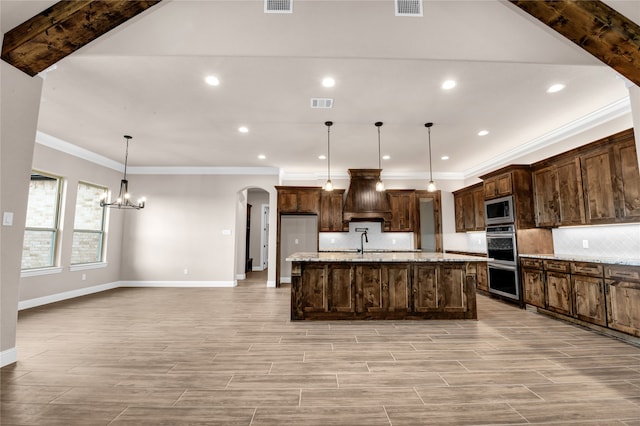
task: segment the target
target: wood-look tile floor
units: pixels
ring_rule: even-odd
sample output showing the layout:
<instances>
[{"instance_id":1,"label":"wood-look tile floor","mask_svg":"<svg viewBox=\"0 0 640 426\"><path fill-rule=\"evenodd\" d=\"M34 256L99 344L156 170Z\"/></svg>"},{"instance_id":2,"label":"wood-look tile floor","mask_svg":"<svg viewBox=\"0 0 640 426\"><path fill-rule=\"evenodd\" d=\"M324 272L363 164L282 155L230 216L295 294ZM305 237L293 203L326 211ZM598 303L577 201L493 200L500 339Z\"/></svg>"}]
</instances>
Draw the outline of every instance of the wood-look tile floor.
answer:
<instances>
[{"instance_id":1,"label":"wood-look tile floor","mask_svg":"<svg viewBox=\"0 0 640 426\"><path fill-rule=\"evenodd\" d=\"M238 288L204 288L182 289L158 288L120 289L20 312L18 324L18 363L1 369L1 425L17 425L431 425L532 424L615 425L640 426L640 348L579 327L479 295L479 321L351 322L290 322L289 317L289 288L267 289L262 274L251 274Z\"/></svg>"}]
</instances>

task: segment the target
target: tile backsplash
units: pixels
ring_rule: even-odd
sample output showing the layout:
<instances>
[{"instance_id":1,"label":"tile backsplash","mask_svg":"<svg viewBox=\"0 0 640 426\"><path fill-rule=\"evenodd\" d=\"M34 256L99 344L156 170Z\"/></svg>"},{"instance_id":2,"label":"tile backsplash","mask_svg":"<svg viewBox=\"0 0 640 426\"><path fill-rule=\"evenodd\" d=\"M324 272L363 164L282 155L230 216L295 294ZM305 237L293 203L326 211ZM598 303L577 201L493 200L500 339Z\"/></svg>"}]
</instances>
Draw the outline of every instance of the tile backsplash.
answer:
<instances>
[{"instance_id":1,"label":"tile backsplash","mask_svg":"<svg viewBox=\"0 0 640 426\"><path fill-rule=\"evenodd\" d=\"M640 259L640 224L627 224L625 225L590 226L559 228L552 230L554 249L555 254L568 255L576 255L610 257Z\"/></svg>"},{"instance_id":2,"label":"tile backsplash","mask_svg":"<svg viewBox=\"0 0 640 426\"><path fill-rule=\"evenodd\" d=\"M381 222L351 222L349 225L349 232L319 232L319 250L352 250L360 247L361 232L356 232L354 228L367 228L368 243L364 243L365 250L378 249L409 250L414 249L413 238L413 233L407 232L382 232Z\"/></svg>"}]
</instances>

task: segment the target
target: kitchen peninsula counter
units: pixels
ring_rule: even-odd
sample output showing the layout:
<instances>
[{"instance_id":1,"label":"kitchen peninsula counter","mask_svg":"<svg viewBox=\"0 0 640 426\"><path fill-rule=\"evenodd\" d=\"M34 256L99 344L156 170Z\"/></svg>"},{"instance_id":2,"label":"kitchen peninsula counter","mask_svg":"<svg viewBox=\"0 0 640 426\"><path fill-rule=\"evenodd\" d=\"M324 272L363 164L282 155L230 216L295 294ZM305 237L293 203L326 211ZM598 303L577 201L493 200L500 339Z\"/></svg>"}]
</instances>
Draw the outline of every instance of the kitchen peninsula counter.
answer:
<instances>
[{"instance_id":1,"label":"kitchen peninsula counter","mask_svg":"<svg viewBox=\"0 0 640 426\"><path fill-rule=\"evenodd\" d=\"M371 320L477 319L476 298L475 293L477 267L487 263L487 258L447 253L419 252L365 251L365 253L349 252L313 252L291 254L286 260L292 263L291 320Z\"/></svg>"}]
</instances>

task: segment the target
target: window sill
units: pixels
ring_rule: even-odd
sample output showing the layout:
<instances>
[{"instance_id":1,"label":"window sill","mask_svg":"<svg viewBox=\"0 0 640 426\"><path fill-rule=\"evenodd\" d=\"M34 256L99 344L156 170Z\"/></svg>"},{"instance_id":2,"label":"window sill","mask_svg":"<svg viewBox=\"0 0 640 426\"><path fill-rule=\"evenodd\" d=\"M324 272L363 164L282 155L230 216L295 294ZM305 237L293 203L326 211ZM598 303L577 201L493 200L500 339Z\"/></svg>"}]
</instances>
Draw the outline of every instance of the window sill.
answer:
<instances>
[{"instance_id":1,"label":"window sill","mask_svg":"<svg viewBox=\"0 0 640 426\"><path fill-rule=\"evenodd\" d=\"M70 265L69 270L73 272L76 271L88 270L95 269L105 268L108 266L108 262L94 262L96 263L92 263L80 264Z\"/></svg>"},{"instance_id":2,"label":"window sill","mask_svg":"<svg viewBox=\"0 0 640 426\"><path fill-rule=\"evenodd\" d=\"M21 270L21 278L37 276L54 274L61 273L64 269L61 267L51 267L47 268L43 268L26 270Z\"/></svg>"}]
</instances>

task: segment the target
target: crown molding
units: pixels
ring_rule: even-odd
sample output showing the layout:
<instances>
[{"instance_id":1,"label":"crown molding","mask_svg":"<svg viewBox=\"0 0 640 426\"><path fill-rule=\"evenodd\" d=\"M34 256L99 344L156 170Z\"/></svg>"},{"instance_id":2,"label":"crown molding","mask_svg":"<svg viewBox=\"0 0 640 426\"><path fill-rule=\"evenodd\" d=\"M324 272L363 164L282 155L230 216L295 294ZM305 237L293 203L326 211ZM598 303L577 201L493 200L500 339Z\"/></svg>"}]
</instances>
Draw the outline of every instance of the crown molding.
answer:
<instances>
[{"instance_id":1,"label":"crown molding","mask_svg":"<svg viewBox=\"0 0 640 426\"><path fill-rule=\"evenodd\" d=\"M128 167L128 173L136 175L223 175L271 175L278 176L281 169L273 167Z\"/></svg>"},{"instance_id":2,"label":"crown molding","mask_svg":"<svg viewBox=\"0 0 640 426\"><path fill-rule=\"evenodd\" d=\"M73 144L40 131L36 131L36 143L82 159L120 172L124 172L124 164L115 161Z\"/></svg>"},{"instance_id":3,"label":"crown molding","mask_svg":"<svg viewBox=\"0 0 640 426\"><path fill-rule=\"evenodd\" d=\"M491 160L486 161L464 171L463 175L465 179L476 177L500 167L511 163L515 160L523 156L534 152L543 148L551 146L578 134L582 133L612 120L631 113L631 107L630 96L626 97L614 102L564 125L530 141L504 153L491 158Z\"/></svg>"}]
</instances>

